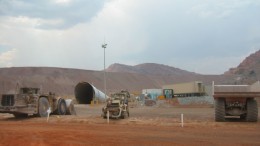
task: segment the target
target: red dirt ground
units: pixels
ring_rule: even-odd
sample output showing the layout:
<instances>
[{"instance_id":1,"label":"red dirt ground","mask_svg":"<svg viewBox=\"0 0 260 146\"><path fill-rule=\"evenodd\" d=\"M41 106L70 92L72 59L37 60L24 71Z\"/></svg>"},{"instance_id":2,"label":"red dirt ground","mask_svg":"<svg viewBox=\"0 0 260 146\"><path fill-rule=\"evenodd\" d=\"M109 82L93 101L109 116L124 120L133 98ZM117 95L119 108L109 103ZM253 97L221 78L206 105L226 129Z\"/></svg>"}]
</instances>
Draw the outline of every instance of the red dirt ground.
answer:
<instances>
[{"instance_id":1,"label":"red dirt ground","mask_svg":"<svg viewBox=\"0 0 260 146\"><path fill-rule=\"evenodd\" d=\"M9 114L0 114L0 145L114 145L198 145L238 145L249 146L260 145L260 126L259 122L254 123L240 122L226 122L220 123L214 122L214 109L211 107L204 107L200 108L196 107L139 107L130 109L130 117L126 119L111 119L109 125L106 120L100 117L101 106L92 107L88 106L80 105L76 107L77 111L77 116L60 116L52 115L47 123L45 118L41 118L33 117L25 119L15 119ZM184 127L181 127L180 122L180 113L184 113Z\"/></svg>"}]
</instances>

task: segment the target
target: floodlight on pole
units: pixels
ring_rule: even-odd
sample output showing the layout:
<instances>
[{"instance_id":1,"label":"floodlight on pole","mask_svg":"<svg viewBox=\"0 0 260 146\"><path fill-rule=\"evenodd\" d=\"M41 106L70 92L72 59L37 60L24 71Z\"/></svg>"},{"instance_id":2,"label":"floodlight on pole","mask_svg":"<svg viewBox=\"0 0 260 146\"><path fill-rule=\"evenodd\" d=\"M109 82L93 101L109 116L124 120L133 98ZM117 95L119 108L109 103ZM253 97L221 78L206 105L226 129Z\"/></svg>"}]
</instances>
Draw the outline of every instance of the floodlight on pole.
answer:
<instances>
[{"instance_id":1,"label":"floodlight on pole","mask_svg":"<svg viewBox=\"0 0 260 146\"><path fill-rule=\"evenodd\" d=\"M105 57L105 49L107 46L107 45L105 42L103 45L102 43L102 48L104 48L104 87L105 99L106 97L106 71L105 68L106 70Z\"/></svg>"}]
</instances>

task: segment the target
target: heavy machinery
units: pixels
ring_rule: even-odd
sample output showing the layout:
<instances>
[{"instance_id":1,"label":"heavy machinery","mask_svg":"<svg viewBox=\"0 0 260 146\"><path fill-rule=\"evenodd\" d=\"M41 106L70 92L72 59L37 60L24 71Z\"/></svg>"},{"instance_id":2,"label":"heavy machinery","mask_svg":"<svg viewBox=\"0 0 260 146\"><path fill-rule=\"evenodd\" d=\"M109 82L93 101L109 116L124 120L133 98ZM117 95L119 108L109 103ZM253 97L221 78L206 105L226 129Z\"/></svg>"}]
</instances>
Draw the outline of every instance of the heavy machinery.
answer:
<instances>
[{"instance_id":1,"label":"heavy machinery","mask_svg":"<svg viewBox=\"0 0 260 146\"><path fill-rule=\"evenodd\" d=\"M120 92L112 94L110 98L108 98L106 105L102 109L102 115L100 115L104 118L108 118L107 117L109 111L109 117L112 118L120 118L125 119L123 118L129 117L129 113L128 100L130 97L129 91L123 90Z\"/></svg>"},{"instance_id":2,"label":"heavy machinery","mask_svg":"<svg viewBox=\"0 0 260 146\"><path fill-rule=\"evenodd\" d=\"M48 114L48 110L50 110L52 114L64 115L67 114L75 114L74 105L72 100L68 99L66 100L60 97L57 97L54 93L44 94L40 94L40 89L38 88L34 88L22 87L24 88L20 88L18 93L16 94L2 94L0 97L1 104L0 105L0 113L8 113L12 114L17 118L22 117L26 117L29 115L36 115L40 117L46 117Z\"/></svg>"},{"instance_id":3,"label":"heavy machinery","mask_svg":"<svg viewBox=\"0 0 260 146\"><path fill-rule=\"evenodd\" d=\"M214 81L212 85L212 86L214 101L215 99L215 121L219 122L223 122L227 120L229 118L235 118L247 121L248 122L256 122L258 119L258 109L257 102L254 98L260 97L260 83L258 82L252 85L214 85Z\"/></svg>"}]
</instances>

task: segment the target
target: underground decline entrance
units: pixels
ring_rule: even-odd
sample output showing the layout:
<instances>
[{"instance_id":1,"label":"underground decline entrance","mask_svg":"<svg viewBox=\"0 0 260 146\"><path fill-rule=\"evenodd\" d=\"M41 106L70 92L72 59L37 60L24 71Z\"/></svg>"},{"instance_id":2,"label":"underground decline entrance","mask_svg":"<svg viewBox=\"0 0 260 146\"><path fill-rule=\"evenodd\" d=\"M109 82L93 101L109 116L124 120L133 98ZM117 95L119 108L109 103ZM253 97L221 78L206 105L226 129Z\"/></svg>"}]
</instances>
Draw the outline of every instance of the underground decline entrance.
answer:
<instances>
[{"instance_id":1,"label":"underground decline entrance","mask_svg":"<svg viewBox=\"0 0 260 146\"><path fill-rule=\"evenodd\" d=\"M79 104L90 104L93 99L94 95L95 97L95 92L93 86L90 84L86 82L81 82L77 84L75 88L75 96Z\"/></svg>"}]
</instances>

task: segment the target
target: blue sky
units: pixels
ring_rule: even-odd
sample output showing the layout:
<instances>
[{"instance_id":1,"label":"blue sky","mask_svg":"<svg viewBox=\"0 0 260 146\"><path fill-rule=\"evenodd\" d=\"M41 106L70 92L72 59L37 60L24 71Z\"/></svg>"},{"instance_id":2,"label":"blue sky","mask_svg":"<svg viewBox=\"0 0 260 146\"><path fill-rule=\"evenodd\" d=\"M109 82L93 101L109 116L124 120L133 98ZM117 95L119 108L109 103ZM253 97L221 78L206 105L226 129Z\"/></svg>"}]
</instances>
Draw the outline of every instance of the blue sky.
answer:
<instances>
[{"instance_id":1,"label":"blue sky","mask_svg":"<svg viewBox=\"0 0 260 146\"><path fill-rule=\"evenodd\" d=\"M109 44L106 49L106 66L115 63L134 65L142 63L156 63L163 64L202 74L221 74L232 67L236 67L244 58L260 49L260 0L164 0L162 1L154 0L47 0L0 0L0 67L33 66L43 66L73 68L92 70L103 70L103 50L100 45L105 41Z\"/></svg>"}]
</instances>

